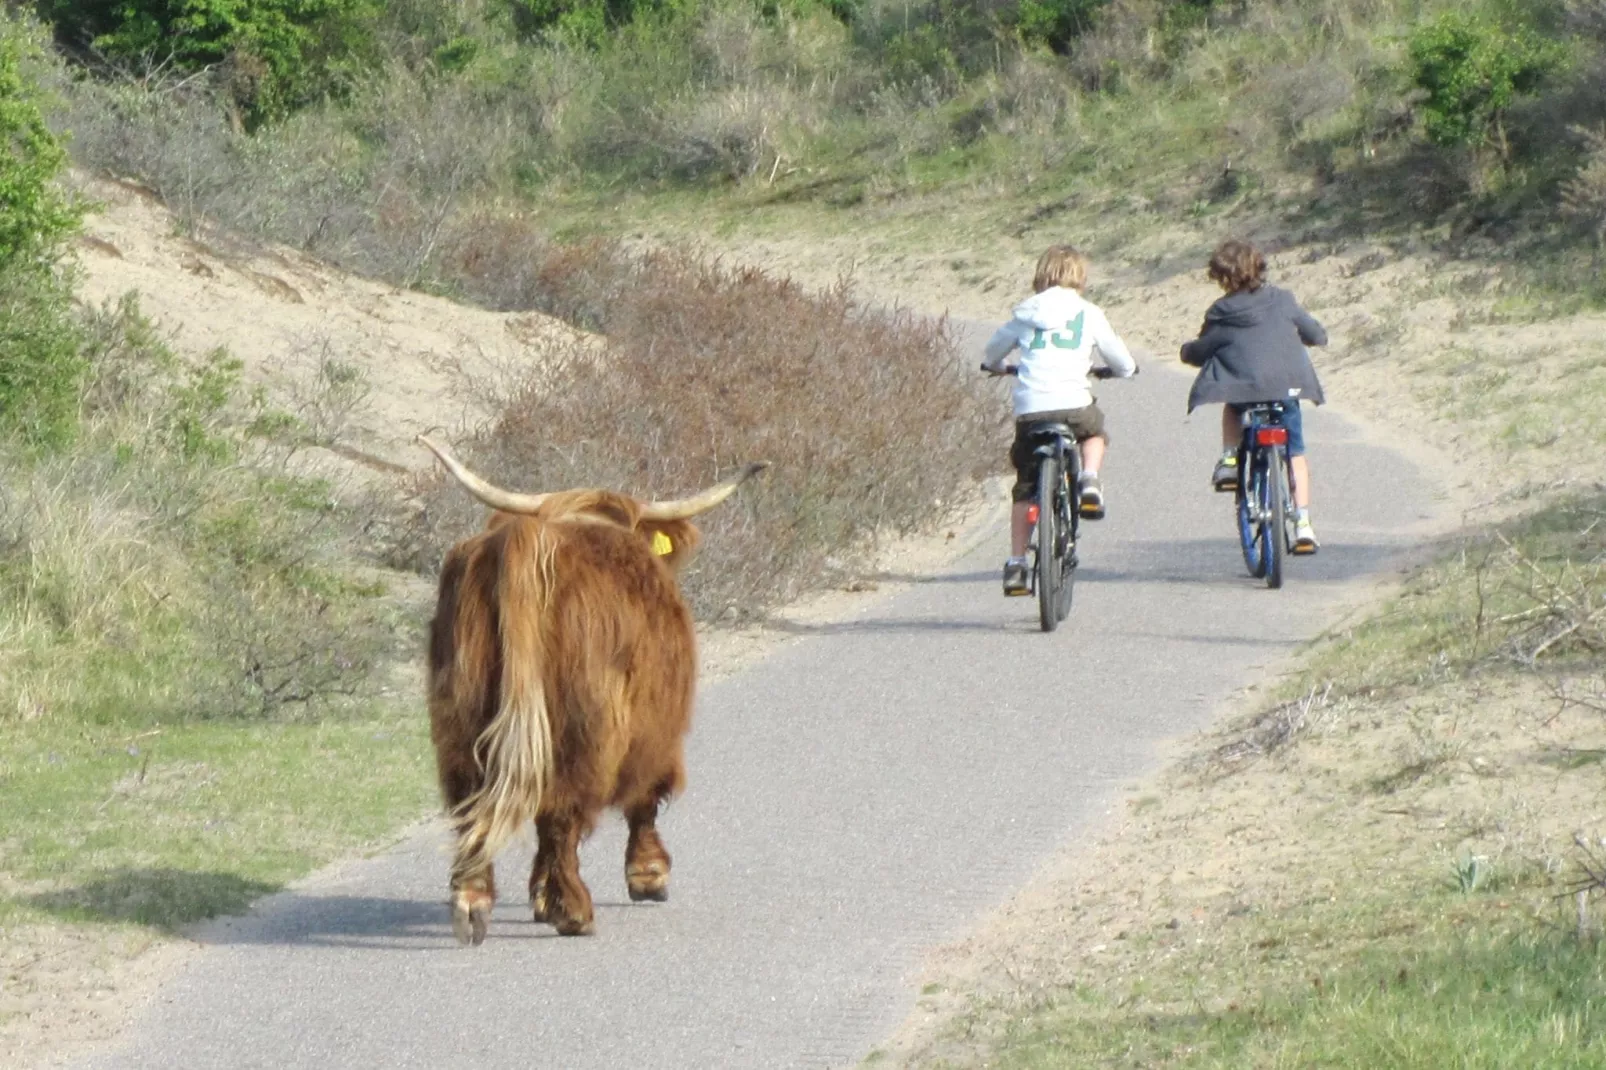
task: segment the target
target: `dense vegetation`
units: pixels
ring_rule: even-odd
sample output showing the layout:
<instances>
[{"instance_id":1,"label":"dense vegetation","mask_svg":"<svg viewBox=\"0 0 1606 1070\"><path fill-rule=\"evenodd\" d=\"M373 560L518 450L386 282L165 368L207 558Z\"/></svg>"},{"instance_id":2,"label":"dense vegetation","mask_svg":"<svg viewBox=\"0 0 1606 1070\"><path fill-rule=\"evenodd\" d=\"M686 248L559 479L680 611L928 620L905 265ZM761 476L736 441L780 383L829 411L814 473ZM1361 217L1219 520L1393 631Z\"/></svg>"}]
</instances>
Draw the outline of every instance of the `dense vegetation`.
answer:
<instances>
[{"instance_id":1,"label":"dense vegetation","mask_svg":"<svg viewBox=\"0 0 1606 1070\"><path fill-rule=\"evenodd\" d=\"M1488 0L1469 6L1393 0L486 0L227 5L208 0L148 0L82 5L41 0L37 9L80 61L58 124L72 130L80 162L146 178L180 209L279 238L385 277L457 288L449 237L479 210L667 187L713 190L763 204L815 200L833 208L907 201L907 194L975 192L1060 212L1073 202L1163 224L1217 217L1309 230L1411 231L1440 241L1490 237L1520 256L1536 256L1569 286L1601 223L1599 130L1606 94L1606 12L1597 0Z\"/></svg>"}]
</instances>

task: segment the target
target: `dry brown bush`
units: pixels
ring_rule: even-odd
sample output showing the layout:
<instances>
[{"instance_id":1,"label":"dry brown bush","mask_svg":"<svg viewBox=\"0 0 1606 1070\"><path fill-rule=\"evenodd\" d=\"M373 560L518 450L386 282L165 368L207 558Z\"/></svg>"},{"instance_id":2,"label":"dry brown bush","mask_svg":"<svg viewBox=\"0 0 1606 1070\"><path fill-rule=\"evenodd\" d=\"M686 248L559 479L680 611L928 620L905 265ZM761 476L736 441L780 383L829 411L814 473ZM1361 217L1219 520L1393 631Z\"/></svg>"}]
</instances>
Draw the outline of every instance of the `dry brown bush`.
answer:
<instances>
[{"instance_id":1,"label":"dry brown bush","mask_svg":"<svg viewBox=\"0 0 1606 1070\"><path fill-rule=\"evenodd\" d=\"M1585 149L1585 158L1578 171L1562 186L1562 204L1564 213L1586 225L1595 239L1598 259L1601 248L1606 245L1606 126L1595 129L1575 128L1574 132L1582 139Z\"/></svg>"},{"instance_id":2,"label":"dry brown bush","mask_svg":"<svg viewBox=\"0 0 1606 1070\"><path fill-rule=\"evenodd\" d=\"M787 279L668 252L632 256L602 242L580 248L556 248L525 277L546 290L552 306L586 306L608 338L601 351L577 346L528 374L493 425L459 444L470 463L505 485L534 490L599 485L650 497L673 497L716 481L750 459L773 461L772 471L705 519L705 546L683 580L698 616L746 615L824 582L881 534L939 524L993 450L990 433L1002 413L963 373L947 323L864 306L844 283L816 296ZM427 570L435 567L447 545L481 525L484 513L454 485L436 479L419 486L420 509L393 530L392 561Z\"/></svg>"}]
</instances>

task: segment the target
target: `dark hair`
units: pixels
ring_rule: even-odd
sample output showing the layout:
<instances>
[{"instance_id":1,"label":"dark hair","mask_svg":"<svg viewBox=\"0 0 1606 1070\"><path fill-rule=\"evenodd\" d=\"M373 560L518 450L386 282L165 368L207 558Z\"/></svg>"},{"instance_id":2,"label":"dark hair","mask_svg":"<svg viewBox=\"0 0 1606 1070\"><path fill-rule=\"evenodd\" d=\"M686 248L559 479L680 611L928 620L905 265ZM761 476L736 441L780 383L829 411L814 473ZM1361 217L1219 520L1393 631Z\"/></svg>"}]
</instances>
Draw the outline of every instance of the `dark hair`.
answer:
<instances>
[{"instance_id":1,"label":"dark hair","mask_svg":"<svg viewBox=\"0 0 1606 1070\"><path fill-rule=\"evenodd\" d=\"M1229 292L1256 291L1264 284L1267 267L1266 258L1253 244L1235 239L1221 243L1214 252L1208 266L1208 276Z\"/></svg>"}]
</instances>

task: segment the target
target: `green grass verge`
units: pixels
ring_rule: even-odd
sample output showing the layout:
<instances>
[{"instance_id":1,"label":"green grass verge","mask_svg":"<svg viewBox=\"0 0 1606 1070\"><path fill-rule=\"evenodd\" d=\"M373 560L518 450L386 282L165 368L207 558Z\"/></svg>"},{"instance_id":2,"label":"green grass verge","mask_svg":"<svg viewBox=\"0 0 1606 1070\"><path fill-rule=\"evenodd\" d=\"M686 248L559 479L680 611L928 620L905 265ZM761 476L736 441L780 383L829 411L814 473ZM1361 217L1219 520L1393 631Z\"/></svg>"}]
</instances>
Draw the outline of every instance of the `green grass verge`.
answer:
<instances>
[{"instance_id":1,"label":"green grass verge","mask_svg":"<svg viewBox=\"0 0 1606 1070\"><path fill-rule=\"evenodd\" d=\"M1598 946L1527 929L1491 933L1479 931L1489 919L1468 911L1443 911L1430 899L1413 912L1379 904L1371 910L1346 910L1341 926L1372 946L1332 972L1302 969L1286 960L1277 980L1240 999L1224 1002L1211 996L1222 962L1196 961L1122 989L1080 993L1016 1036L993 1065L1012 1068L1119 1066L1210 1068L1382 1067L1401 1068L1577 1068L1606 1066L1606 957ZM1293 958L1271 923L1250 949L1258 958ZM1296 924L1308 942L1321 923L1304 919Z\"/></svg>"},{"instance_id":2,"label":"green grass verge","mask_svg":"<svg viewBox=\"0 0 1606 1070\"><path fill-rule=\"evenodd\" d=\"M207 721L166 725L158 729L55 723L0 728L0 871L5 872L5 894L0 895L0 925L53 917L75 923L131 922L168 931L214 915L239 911L253 900L362 845L380 843L408 820L428 812L436 800L426 722L415 703L396 703L334 720L290 724Z\"/></svg>"}]
</instances>

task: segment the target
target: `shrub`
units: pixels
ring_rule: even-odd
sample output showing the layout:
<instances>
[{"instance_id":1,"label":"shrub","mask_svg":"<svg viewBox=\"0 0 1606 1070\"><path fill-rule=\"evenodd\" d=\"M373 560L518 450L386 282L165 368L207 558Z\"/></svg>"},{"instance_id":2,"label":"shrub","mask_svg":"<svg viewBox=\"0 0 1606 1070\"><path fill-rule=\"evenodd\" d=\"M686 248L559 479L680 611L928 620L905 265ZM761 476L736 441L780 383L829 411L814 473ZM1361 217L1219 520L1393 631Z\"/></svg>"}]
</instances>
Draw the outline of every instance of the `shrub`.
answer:
<instances>
[{"instance_id":1,"label":"shrub","mask_svg":"<svg viewBox=\"0 0 1606 1070\"><path fill-rule=\"evenodd\" d=\"M351 74L374 63L372 27L384 7L375 0L256 0L250 3L215 0L39 0L39 13L54 25L60 38L76 45L90 45L114 61L160 67L170 61L186 73L217 65L231 101L252 121L275 117L328 93Z\"/></svg>"},{"instance_id":2,"label":"shrub","mask_svg":"<svg viewBox=\"0 0 1606 1070\"><path fill-rule=\"evenodd\" d=\"M988 432L1001 415L996 398L981 399L961 368L946 323L862 305L845 284L819 295L760 271L729 269L674 252L631 256L600 242L582 249L554 249L528 277L538 279L554 303L593 307L606 341L553 354L502 397L502 416L461 445L469 462L506 485L537 490L598 485L654 498L674 497L725 477L741 462L766 458L775 464L765 478L706 518L707 542L683 580L699 616L754 612L830 579L832 561L844 565L881 535L940 524L979 467L1001 447ZM484 511L450 482L431 481L421 490L422 511L406 521L392 548L392 562L432 570L449 543L480 527Z\"/></svg>"},{"instance_id":3,"label":"shrub","mask_svg":"<svg viewBox=\"0 0 1606 1070\"><path fill-rule=\"evenodd\" d=\"M1595 242L1598 269L1600 252L1606 247L1606 127L1594 129L1579 129L1574 132L1584 141L1585 157L1580 169L1562 186L1562 204L1564 213L1587 226Z\"/></svg>"},{"instance_id":4,"label":"shrub","mask_svg":"<svg viewBox=\"0 0 1606 1070\"><path fill-rule=\"evenodd\" d=\"M1533 95L1565 58L1559 46L1522 26L1507 27L1489 19L1460 12L1449 12L1413 32L1408 47L1413 83L1427 95L1422 107L1428 139L1439 145L1481 147L1492 144L1503 166L1511 163L1511 150L1504 121L1510 108L1521 97Z\"/></svg>"},{"instance_id":5,"label":"shrub","mask_svg":"<svg viewBox=\"0 0 1606 1070\"><path fill-rule=\"evenodd\" d=\"M353 565L355 535L364 519L335 503L335 489L323 480L287 475L286 459L297 443L255 436L252 428L295 426L295 421L268 420L245 398L226 354L192 367L166 350L130 300L117 308L88 313L82 431L73 449L39 457L0 455L0 713L39 706L62 717L135 723L197 717L283 718L337 710L347 698L371 691L374 673L396 650L395 629L384 593Z\"/></svg>"},{"instance_id":6,"label":"shrub","mask_svg":"<svg viewBox=\"0 0 1606 1070\"><path fill-rule=\"evenodd\" d=\"M0 275L51 260L62 241L76 228L80 214L55 182L67 159L65 150L44 123L38 88L24 77L23 64L34 47L19 24L0 11L0 145L5 149L0 154Z\"/></svg>"},{"instance_id":7,"label":"shrub","mask_svg":"<svg viewBox=\"0 0 1606 1070\"><path fill-rule=\"evenodd\" d=\"M0 158L0 429L37 444L60 445L72 432L83 368L69 311L70 289L55 269L62 243L78 224L79 210L55 182L66 161L65 151L43 122L39 90L24 74L24 62L36 61L35 47L20 24L0 12Z\"/></svg>"},{"instance_id":8,"label":"shrub","mask_svg":"<svg viewBox=\"0 0 1606 1070\"><path fill-rule=\"evenodd\" d=\"M1022 37L1029 41L1043 44L1060 54L1069 53L1073 42L1092 27L1098 13L1110 0L1020 0L1016 13L1017 25Z\"/></svg>"}]
</instances>

